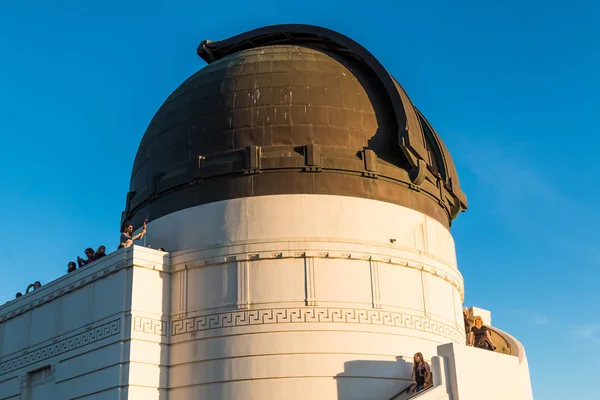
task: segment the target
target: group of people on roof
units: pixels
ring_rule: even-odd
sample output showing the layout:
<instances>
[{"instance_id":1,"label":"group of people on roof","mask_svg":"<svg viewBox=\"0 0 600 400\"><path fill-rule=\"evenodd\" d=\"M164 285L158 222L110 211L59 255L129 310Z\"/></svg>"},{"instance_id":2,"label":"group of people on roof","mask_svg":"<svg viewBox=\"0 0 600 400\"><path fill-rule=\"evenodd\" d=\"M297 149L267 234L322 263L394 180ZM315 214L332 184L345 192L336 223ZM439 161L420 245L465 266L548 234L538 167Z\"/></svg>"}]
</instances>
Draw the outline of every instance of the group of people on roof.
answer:
<instances>
[{"instance_id":1,"label":"group of people on roof","mask_svg":"<svg viewBox=\"0 0 600 400\"><path fill-rule=\"evenodd\" d=\"M77 264L73 261L68 262L67 273L73 272L105 256L106 256L106 246L100 245L95 252L91 247L86 248L84 252L86 258L85 259L77 255ZM124 228L120 236L120 242L119 249L124 247L126 248L131 246L135 240L143 238L147 231L146 222L148 221L144 221L143 230L139 233L133 236L133 227L131 224L127 224ZM29 285L26 290L26 294L33 290L40 288L42 286L40 282L38 281ZM23 293L17 291L15 298L23 297ZM165 251L162 248L158 250Z\"/></svg>"},{"instance_id":2,"label":"group of people on roof","mask_svg":"<svg viewBox=\"0 0 600 400\"><path fill-rule=\"evenodd\" d=\"M85 255L88 259L84 259L78 256L77 259L77 264L71 260L68 264L68 273L75 272L77 268L81 268L105 256L106 256L106 248L103 244L95 251L91 248L85 249ZM133 231L133 227L131 224L127 224L121 234L118 249L125 247L126 248L131 246L135 240L143 238L147 231L146 225L146 221L145 221L141 232L132 236Z\"/></svg>"},{"instance_id":3,"label":"group of people on roof","mask_svg":"<svg viewBox=\"0 0 600 400\"><path fill-rule=\"evenodd\" d=\"M106 248L104 245L100 245L95 252L91 247L85 248L84 254L88 258L84 259L77 255L77 264L71 260L68 264L68 274L77 270L77 269L89 264L94 261L106 256Z\"/></svg>"},{"instance_id":4,"label":"group of people on roof","mask_svg":"<svg viewBox=\"0 0 600 400\"><path fill-rule=\"evenodd\" d=\"M490 331L483 323L482 317L476 315L472 325L469 320L469 310L463 307L463 312L467 345L483 349L494 351L496 348L493 344ZM425 389L432 385L432 373L429 365L425 360L422 353L418 352L413 355L413 365L411 377L415 382L405 389L406 392L415 393ZM68 265L68 274L99 259L106 255L106 247L102 245L95 251L91 248L84 249L87 260L77 256L77 264L71 260ZM130 223L125 226L120 237L120 244L118 248L128 248L137 240L143 238L147 231L146 220L140 233L133 235L133 227ZM31 290L35 290L42 286L40 282L37 281L27 287L26 294ZM21 297L23 293L17 292L16 298Z\"/></svg>"},{"instance_id":5,"label":"group of people on roof","mask_svg":"<svg viewBox=\"0 0 600 400\"><path fill-rule=\"evenodd\" d=\"M38 281L28 285L26 289L26 294L29 293L29 292L39 288L42 286L40 282ZM24 295L20 292L17 292L15 296L15 298L19 298L20 297Z\"/></svg>"}]
</instances>

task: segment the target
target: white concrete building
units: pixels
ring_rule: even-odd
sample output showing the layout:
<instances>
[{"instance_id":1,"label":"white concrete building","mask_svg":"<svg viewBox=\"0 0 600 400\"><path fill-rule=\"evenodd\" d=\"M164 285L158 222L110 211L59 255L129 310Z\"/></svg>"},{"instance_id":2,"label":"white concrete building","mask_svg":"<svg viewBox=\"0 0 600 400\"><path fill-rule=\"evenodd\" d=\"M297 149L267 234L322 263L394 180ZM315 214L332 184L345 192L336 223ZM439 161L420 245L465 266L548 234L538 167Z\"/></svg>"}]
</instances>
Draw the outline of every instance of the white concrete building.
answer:
<instances>
[{"instance_id":1,"label":"white concrete building","mask_svg":"<svg viewBox=\"0 0 600 400\"><path fill-rule=\"evenodd\" d=\"M450 222L467 206L449 153L433 129L395 81L370 53L348 38L326 29L288 24L254 31L220 42L203 42L197 52L210 64L181 85L165 103L151 123L138 150L122 222L137 225L149 217L147 243L168 253L139 246L122 249L0 307L0 399L390 399L410 384L413 354L422 351L433 370L433 387L415 396L419 399L532 399L526 353L516 338L492 327L496 353L466 346L462 308L465 282L457 267ZM486 324L491 327L489 311L472 309Z\"/></svg>"}]
</instances>

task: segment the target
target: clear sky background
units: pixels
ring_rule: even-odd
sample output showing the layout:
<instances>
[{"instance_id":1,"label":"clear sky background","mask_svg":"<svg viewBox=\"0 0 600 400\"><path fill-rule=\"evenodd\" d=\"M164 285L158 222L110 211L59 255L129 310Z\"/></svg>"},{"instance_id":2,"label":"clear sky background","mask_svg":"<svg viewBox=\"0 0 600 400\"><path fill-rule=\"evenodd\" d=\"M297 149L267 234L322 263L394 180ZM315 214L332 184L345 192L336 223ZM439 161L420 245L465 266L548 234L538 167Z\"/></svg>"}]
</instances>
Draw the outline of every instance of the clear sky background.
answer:
<instances>
[{"instance_id":1,"label":"clear sky background","mask_svg":"<svg viewBox=\"0 0 600 400\"><path fill-rule=\"evenodd\" d=\"M445 141L453 155L470 207L451 228L457 245L459 267L466 281L466 303L492 310L493 324L519 338L528 352L535 400L563 399L576 392L580 399L598 399L593 384L600 375L600 247L598 243L599 157L598 117L600 85L600 6L594 1L365 1L240 1L214 2L188 1L102 2L29 0L0 2L0 303L4 303L36 279L46 283L66 272L67 264L88 247L103 244L115 251L134 156L147 124L168 95L187 77L205 65L194 52L202 39L220 40L259 26L280 23L306 23L324 26L346 34L369 49L398 80Z\"/></svg>"}]
</instances>

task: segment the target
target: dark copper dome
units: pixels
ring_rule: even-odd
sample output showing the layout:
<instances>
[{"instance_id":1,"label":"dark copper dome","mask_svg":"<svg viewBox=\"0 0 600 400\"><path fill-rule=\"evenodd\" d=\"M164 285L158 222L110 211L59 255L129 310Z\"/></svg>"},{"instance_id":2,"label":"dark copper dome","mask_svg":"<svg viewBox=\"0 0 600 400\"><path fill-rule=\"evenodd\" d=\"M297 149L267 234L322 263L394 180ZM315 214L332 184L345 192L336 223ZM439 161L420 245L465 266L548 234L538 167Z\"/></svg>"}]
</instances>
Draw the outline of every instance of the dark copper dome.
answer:
<instances>
[{"instance_id":1,"label":"dark copper dome","mask_svg":"<svg viewBox=\"0 0 600 400\"><path fill-rule=\"evenodd\" d=\"M371 54L353 41L333 31L305 25L284 25L255 30L221 42L202 42L197 52L209 64L184 82L168 98L153 118L142 140L135 159L123 220L139 225L144 218L154 219L193 206L226 199L273 194L328 194L361 197L389 202L409 207L431 216L447 226L466 205L451 157L440 138L418 110L414 108L404 91Z\"/></svg>"}]
</instances>

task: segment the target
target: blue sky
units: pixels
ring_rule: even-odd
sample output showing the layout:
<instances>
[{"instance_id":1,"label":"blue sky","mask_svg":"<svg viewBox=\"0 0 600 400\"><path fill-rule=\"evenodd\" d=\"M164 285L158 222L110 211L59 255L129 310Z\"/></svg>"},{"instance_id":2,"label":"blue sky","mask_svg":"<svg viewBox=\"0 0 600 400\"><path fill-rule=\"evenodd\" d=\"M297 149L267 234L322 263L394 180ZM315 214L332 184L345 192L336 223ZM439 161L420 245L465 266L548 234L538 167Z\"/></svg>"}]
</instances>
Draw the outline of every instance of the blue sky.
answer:
<instances>
[{"instance_id":1,"label":"blue sky","mask_svg":"<svg viewBox=\"0 0 600 400\"><path fill-rule=\"evenodd\" d=\"M0 2L0 200L0 271L0 303L8 300L35 280L46 282L58 277L85 247L106 244L109 251L115 250L134 155L145 128L162 102L182 81L205 64L194 53L201 39L219 40L253 28L276 23L308 23L328 27L350 36L374 53L403 86L444 139L453 155L471 208L451 227L457 246L460 269L466 281L466 303L492 310L493 324L521 339L527 350L536 400L560 399L573 391L582 399L598 398L587 384L596 380L600 366L599 264L600 252L597 236L600 162L593 149L600 144L595 120L600 102L600 26L597 22L600 6L591 1L562 2L554 1L417 1L361 2L316 1L288 2L264 1L228 1L225 7L213 2L102 2L102 7L78 1L38 1Z\"/></svg>"}]
</instances>

